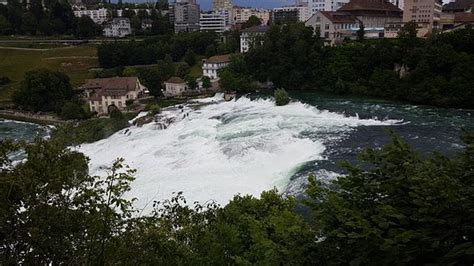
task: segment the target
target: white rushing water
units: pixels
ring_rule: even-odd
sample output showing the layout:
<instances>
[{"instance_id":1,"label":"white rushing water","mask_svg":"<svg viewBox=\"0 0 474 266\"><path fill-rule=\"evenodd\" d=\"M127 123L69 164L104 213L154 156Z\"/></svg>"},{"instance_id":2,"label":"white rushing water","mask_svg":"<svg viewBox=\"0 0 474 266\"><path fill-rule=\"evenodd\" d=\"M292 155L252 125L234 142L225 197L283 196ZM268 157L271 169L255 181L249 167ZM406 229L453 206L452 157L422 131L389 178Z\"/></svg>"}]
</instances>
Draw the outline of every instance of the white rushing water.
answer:
<instances>
[{"instance_id":1,"label":"white rushing water","mask_svg":"<svg viewBox=\"0 0 474 266\"><path fill-rule=\"evenodd\" d=\"M225 204L237 193L259 196L261 192L275 187L281 190L287 185L292 174L300 165L313 160L323 160L324 143L338 140L358 126L375 126L395 124L399 121L364 120L326 111L298 102L293 102L286 106L277 107L272 100L253 100L243 97L236 101L225 102L218 97L200 100L209 103L195 110L186 106L182 111L178 109L163 112L165 116L178 118L166 130L160 130L157 124L152 123L139 127L132 127L117 133L110 137L95 143L82 145L79 150L91 158L91 174L104 175L103 171L116 157L123 157L128 165L137 170L136 177L128 197L137 197L136 207L142 208L154 200L170 199L173 192L183 191L188 202L214 200L221 204Z\"/></svg>"}]
</instances>

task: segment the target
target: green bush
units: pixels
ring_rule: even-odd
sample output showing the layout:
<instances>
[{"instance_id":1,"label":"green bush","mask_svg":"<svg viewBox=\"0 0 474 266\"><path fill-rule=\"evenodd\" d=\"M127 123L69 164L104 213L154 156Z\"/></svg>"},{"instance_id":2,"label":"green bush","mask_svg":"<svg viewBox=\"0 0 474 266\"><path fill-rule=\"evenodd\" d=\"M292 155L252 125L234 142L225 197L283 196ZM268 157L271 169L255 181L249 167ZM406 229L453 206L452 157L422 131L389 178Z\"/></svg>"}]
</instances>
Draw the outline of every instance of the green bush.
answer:
<instances>
[{"instance_id":1,"label":"green bush","mask_svg":"<svg viewBox=\"0 0 474 266\"><path fill-rule=\"evenodd\" d=\"M110 118L115 120L119 120L124 119L124 117L121 111L117 109L113 109L110 113Z\"/></svg>"},{"instance_id":2,"label":"green bush","mask_svg":"<svg viewBox=\"0 0 474 266\"><path fill-rule=\"evenodd\" d=\"M161 107L157 104L147 104L145 108L145 111L149 111L149 113L151 113L153 115L159 114L161 111Z\"/></svg>"},{"instance_id":3,"label":"green bush","mask_svg":"<svg viewBox=\"0 0 474 266\"><path fill-rule=\"evenodd\" d=\"M277 106L282 106L288 104L290 100L287 92L283 89L276 89L274 93L275 102Z\"/></svg>"},{"instance_id":4,"label":"green bush","mask_svg":"<svg viewBox=\"0 0 474 266\"><path fill-rule=\"evenodd\" d=\"M75 102L66 102L61 109L60 116L62 118L67 120L80 119L85 119L89 117L89 115L79 103Z\"/></svg>"},{"instance_id":5,"label":"green bush","mask_svg":"<svg viewBox=\"0 0 474 266\"><path fill-rule=\"evenodd\" d=\"M134 102L134 100L133 99L129 99L128 101L127 99L125 103L127 107L131 106Z\"/></svg>"}]
</instances>

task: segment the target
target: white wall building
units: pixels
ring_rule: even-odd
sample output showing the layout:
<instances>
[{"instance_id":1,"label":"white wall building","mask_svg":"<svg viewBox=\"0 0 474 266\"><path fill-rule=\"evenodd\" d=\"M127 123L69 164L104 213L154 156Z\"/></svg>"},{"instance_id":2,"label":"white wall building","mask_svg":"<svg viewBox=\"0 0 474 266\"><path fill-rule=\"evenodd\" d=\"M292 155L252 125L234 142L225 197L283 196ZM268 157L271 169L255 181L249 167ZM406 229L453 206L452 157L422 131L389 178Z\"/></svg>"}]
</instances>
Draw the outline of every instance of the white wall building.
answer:
<instances>
[{"instance_id":1,"label":"white wall building","mask_svg":"<svg viewBox=\"0 0 474 266\"><path fill-rule=\"evenodd\" d=\"M303 5L306 3L308 7L310 10L311 16L315 14L318 11L335 11L337 10L345 4L349 2L349 0L297 0L296 3L298 5Z\"/></svg>"},{"instance_id":2,"label":"white wall building","mask_svg":"<svg viewBox=\"0 0 474 266\"><path fill-rule=\"evenodd\" d=\"M356 17L349 13L332 11L319 11L309 19L305 24L307 27L311 26L316 34L319 33L321 38L324 38L329 44L334 45L341 43L345 38L351 38L353 35L354 29L358 29L359 25L359 22Z\"/></svg>"},{"instance_id":3,"label":"white wall building","mask_svg":"<svg viewBox=\"0 0 474 266\"><path fill-rule=\"evenodd\" d=\"M264 25L258 25L260 26L255 26L242 30L241 29L240 40L240 52L243 53L247 52L250 48L252 44L256 41L257 38L262 37L268 29L268 26Z\"/></svg>"},{"instance_id":4,"label":"white wall building","mask_svg":"<svg viewBox=\"0 0 474 266\"><path fill-rule=\"evenodd\" d=\"M130 20L127 18L114 18L113 20L108 23L107 24L104 28L103 33L104 31L104 36L109 37L122 38L126 36L131 34L131 29Z\"/></svg>"},{"instance_id":5,"label":"white wall building","mask_svg":"<svg viewBox=\"0 0 474 266\"><path fill-rule=\"evenodd\" d=\"M186 91L186 82L182 79L178 77L171 77L171 78L164 82L165 88L163 92L163 96L169 97L178 96L182 94Z\"/></svg>"},{"instance_id":6,"label":"white wall building","mask_svg":"<svg viewBox=\"0 0 474 266\"><path fill-rule=\"evenodd\" d=\"M226 29L226 18L224 14L208 13L201 13L200 16L200 31L223 33Z\"/></svg>"},{"instance_id":7,"label":"white wall building","mask_svg":"<svg viewBox=\"0 0 474 266\"><path fill-rule=\"evenodd\" d=\"M203 76L208 76L211 80L218 79L218 71L223 68L227 66L231 61L230 54L226 54L228 55L223 55L213 56L205 60L203 60Z\"/></svg>"},{"instance_id":8,"label":"white wall building","mask_svg":"<svg viewBox=\"0 0 474 266\"><path fill-rule=\"evenodd\" d=\"M122 111L126 106L126 102L130 100L135 100L143 96L145 96L148 90L140 82L137 77L113 77L115 78L91 79L87 80L85 84L80 87L84 90L86 98L88 104L91 112L97 112L99 115L108 113L110 107L113 106Z\"/></svg>"},{"instance_id":9,"label":"white wall building","mask_svg":"<svg viewBox=\"0 0 474 266\"><path fill-rule=\"evenodd\" d=\"M107 21L108 17L108 13L106 8L99 8L101 9L93 10L76 10L74 11L74 15L77 17L87 16L91 18L96 24L101 24L106 21Z\"/></svg>"},{"instance_id":10,"label":"white wall building","mask_svg":"<svg viewBox=\"0 0 474 266\"><path fill-rule=\"evenodd\" d=\"M245 23L251 16L255 16L259 18L265 26L268 22L270 18L270 11L266 9L261 9L245 7L237 7L237 6L232 9L233 17L233 19L235 23Z\"/></svg>"}]
</instances>

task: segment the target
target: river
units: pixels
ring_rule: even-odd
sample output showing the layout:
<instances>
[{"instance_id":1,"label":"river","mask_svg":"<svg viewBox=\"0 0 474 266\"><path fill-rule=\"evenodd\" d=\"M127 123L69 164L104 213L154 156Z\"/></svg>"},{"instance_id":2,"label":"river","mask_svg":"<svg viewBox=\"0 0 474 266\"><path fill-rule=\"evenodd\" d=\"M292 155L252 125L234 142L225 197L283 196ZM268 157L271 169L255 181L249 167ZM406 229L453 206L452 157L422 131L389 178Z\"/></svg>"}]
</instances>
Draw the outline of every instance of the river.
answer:
<instances>
[{"instance_id":1,"label":"river","mask_svg":"<svg viewBox=\"0 0 474 266\"><path fill-rule=\"evenodd\" d=\"M380 147L389 141L387 130L392 129L403 138L416 150L425 155L435 150L447 155L453 155L463 147L459 137L461 128L474 129L473 111L427 107L363 98L330 96L311 92L296 92L291 94L293 100L288 106L276 107L270 97L262 96L242 97L236 101L226 102L218 96L201 100L197 103L185 105L183 109L164 110L163 116L176 120L166 129L162 129L155 123L123 130L106 139L90 144L84 144L77 148L91 158L90 170L92 174L103 175L105 169L116 157L123 157L131 167L137 169L135 180L127 197L137 197L136 206L140 208L149 208L153 200L168 199L174 192L183 191L188 202L213 200L225 205L236 193L258 195L264 190L275 188L293 195L301 195L310 173L322 179L331 179L342 173L335 162L342 160L353 160L364 147ZM23 124L18 124L18 130L5 130L5 121L0 123L0 137L27 138L29 134L36 135L38 131L25 129Z\"/></svg>"}]
</instances>

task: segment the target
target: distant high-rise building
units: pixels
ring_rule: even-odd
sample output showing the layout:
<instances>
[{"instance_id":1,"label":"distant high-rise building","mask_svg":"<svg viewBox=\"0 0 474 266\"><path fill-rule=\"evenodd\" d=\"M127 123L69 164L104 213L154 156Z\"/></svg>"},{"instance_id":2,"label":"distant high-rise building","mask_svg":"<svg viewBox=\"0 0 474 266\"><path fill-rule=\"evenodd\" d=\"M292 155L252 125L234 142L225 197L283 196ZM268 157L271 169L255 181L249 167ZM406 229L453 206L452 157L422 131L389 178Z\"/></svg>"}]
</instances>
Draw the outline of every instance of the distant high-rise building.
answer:
<instances>
[{"instance_id":1,"label":"distant high-rise building","mask_svg":"<svg viewBox=\"0 0 474 266\"><path fill-rule=\"evenodd\" d=\"M403 18L403 22L410 22L423 23L427 25L428 32L426 33L431 33L433 29L438 29L439 25L438 23L441 18L442 8L442 4L441 0L405 0L404 7Z\"/></svg>"},{"instance_id":2,"label":"distant high-rise building","mask_svg":"<svg viewBox=\"0 0 474 266\"><path fill-rule=\"evenodd\" d=\"M212 0L212 9L215 10L221 10L225 9L228 10L232 9L233 5L233 1L231 0Z\"/></svg>"},{"instance_id":3,"label":"distant high-rise building","mask_svg":"<svg viewBox=\"0 0 474 266\"><path fill-rule=\"evenodd\" d=\"M200 30L200 8L196 1L197 0L176 0L176 2L170 4L170 20L174 25L175 31L176 33L181 32L192 32Z\"/></svg>"},{"instance_id":4,"label":"distant high-rise building","mask_svg":"<svg viewBox=\"0 0 474 266\"><path fill-rule=\"evenodd\" d=\"M265 26L268 22L270 18L270 11L266 9L261 9L246 7L242 7L234 6L232 10L233 19L234 23L245 23L251 16L255 16L259 18L262 22Z\"/></svg>"},{"instance_id":5,"label":"distant high-rise building","mask_svg":"<svg viewBox=\"0 0 474 266\"><path fill-rule=\"evenodd\" d=\"M214 13L210 12L211 13L201 13L200 16L200 30L206 32L214 32L221 33L225 31L226 29L226 18L225 14Z\"/></svg>"},{"instance_id":6,"label":"distant high-rise building","mask_svg":"<svg viewBox=\"0 0 474 266\"><path fill-rule=\"evenodd\" d=\"M306 3L301 5L296 6L290 6L275 8L271 11L273 11L273 22L275 22L281 19L287 19L293 16L296 11L297 21L302 22L304 22L308 20L311 16L311 12Z\"/></svg>"}]
</instances>

